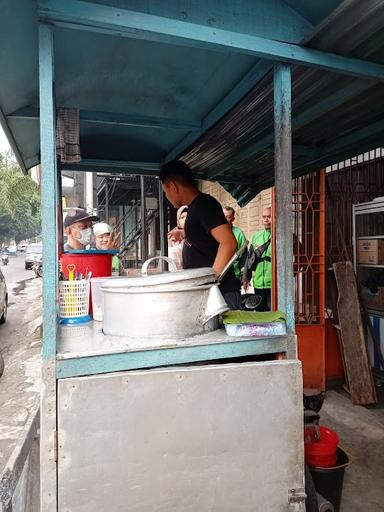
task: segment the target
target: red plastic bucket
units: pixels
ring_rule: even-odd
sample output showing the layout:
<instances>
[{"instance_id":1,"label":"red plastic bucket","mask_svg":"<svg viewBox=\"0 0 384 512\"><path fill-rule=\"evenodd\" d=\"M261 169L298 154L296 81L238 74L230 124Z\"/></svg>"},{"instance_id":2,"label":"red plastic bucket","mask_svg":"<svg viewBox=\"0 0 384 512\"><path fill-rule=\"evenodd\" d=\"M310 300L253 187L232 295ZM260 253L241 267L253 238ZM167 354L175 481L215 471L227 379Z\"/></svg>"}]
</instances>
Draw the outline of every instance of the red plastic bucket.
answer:
<instances>
[{"instance_id":1,"label":"red plastic bucket","mask_svg":"<svg viewBox=\"0 0 384 512\"><path fill-rule=\"evenodd\" d=\"M79 274L82 273L84 278L90 272L92 273L92 277L107 277L112 275L112 263L113 253L109 253L92 251L85 251L77 253L71 252L63 253L60 258L62 266L62 271L65 277L68 278L68 272L67 265L75 265L75 272Z\"/></svg>"},{"instance_id":2,"label":"red plastic bucket","mask_svg":"<svg viewBox=\"0 0 384 512\"><path fill-rule=\"evenodd\" d=\"M112 257L119 251L106 251L91 250L87 251L78 251L62 253L60 257L62 272L67 279L68 277L68 265L75 265L74 273L83 274L84 279L91 272L93 277L110 277L112 274ZM89 308L90 314L92 314L92 297L90 297Z\"/></svg>"},{"instance_id":3,"label":"red plastic bucket","mask_svg":"<svg viewBox=\"0 0 384 512\"><path fill-rule=\"evenodd\" d=\"M305 442L305 461L307 465L324 468L328 468L336 466L337 462L337 450L339 442L339 438L336 432L326 427L320 426L320 439L316 439L314 435L312 437L311 442ZM306 432L306 439L312 436L307 436L310 432L309 429L312 429L312 433L316 431L312 427L307 427Z\"/></svg>"}]
</instances>

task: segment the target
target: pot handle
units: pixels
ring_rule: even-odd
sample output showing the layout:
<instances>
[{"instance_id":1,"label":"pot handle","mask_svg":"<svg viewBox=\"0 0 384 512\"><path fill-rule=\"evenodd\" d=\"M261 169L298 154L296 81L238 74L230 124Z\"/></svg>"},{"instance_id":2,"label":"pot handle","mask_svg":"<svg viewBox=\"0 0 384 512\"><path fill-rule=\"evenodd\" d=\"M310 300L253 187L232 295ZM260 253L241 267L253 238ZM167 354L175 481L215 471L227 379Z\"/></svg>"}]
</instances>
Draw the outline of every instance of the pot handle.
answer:
<instances>
[{"instance_id":1,"label":"pot handle","mask_svg":"<svg viewBox=\"0 0 384 512\"><path fill-rule=\"evenodd\" d=\"M156 260L160 260L160 259L165 261L168 263L168 267L170 272L174 272L178 270L176 265L173 259L170 258L165 256L156 256L151 258L150 258L143 263L141 270L141 274L143 275L147 275L147 271L149 266L152 262Z\"/></svg>"}]
</instances>

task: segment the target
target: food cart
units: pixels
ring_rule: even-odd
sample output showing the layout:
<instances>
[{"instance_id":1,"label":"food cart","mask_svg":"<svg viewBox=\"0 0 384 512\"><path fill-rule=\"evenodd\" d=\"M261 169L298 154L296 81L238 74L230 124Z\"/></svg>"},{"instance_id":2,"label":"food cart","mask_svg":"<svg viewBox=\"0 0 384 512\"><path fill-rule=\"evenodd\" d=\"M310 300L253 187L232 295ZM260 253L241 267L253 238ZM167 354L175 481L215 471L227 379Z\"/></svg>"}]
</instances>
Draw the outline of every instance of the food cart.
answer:
<instances>
[{"instance_id":1,"label":"food cart","mask_svg":"<svg viewBox=\"0 0 384 512\"><path fill-rule=\"evenodd\" d=\"M328 144L341 128L337 123L316 124L324 112L338 111L349 100L362 94L359 108L364 109L365 93L371 83L384 80L383 65L350 57L356 38L343 38L343 56L330 52L329 28L336 24L338 35L346 32L345 15L364 24L361 2L330 2L309 8L299 1L222 2L217 1L175 2L20 0L16 10L11 0L2 1L3 70L15 74L2 84L3 97L11 98L0 119L23 170L41 162L44 321L43 338L43 387L41 403L41 512L85 512L97 510L174 511L305 511L301 366L297 358L294 316L292 252L292 220L291 66L295 66L295 82L300 114L293 119L295 131L314 125L296 145L294 157L295 175L305 174L314 166L326 165L364 145L367 137L379 133L375 124L366 136L357 132ZM98 170L156 176L161 162L182 156L196 171L197 178L219 181L244 206L261 188L276 184L276 229L277 307L287 315L287 335L261 338L229 337L222 329L182 339L155 339L156 325L148 325L148 338L115 337L103 334L99 325L92 321L76 329L58 325L58 212L60 208L60 173L65 167L94 173ZM56 107L75 109L79 113L81 161L64 166L56 158ZM320 132L326 134L322 151L317 146ZM321 32L313 29L321 21Z\"/></svg>"},{"instance_id":2,"label":"food cart","mask_svg":"<svg viewBox=\"0 0 384 512\"><path fill-rule=\"evenodd\" d=\"M260 338L228 337L223 329L196 336L177 339L156 338L156 324L147 326L149 339L105 335L96 321L79 327L56 326L56 273L44 273L44 328L43 371L45 387L42 399L41 460L42 510L53 510L77 512L96 510L118 511L123 509L149 511L225 510L250 511L266 502L270 510L304 511L304 486L301 365L297 358L293 313L292 264L281 256L285 251L293 252L289 210L286 206L291 196L290 139L290 66L282 63L275 66L276 172L277 206L284 214L279 216L277 226L277 249L280 310L287 312L287 335ZM53 84L54 29L46 23L39 26L41 150L42 154L44 235L50 248L57 247L57 223L52 222L58 195ZM47 249L43 261L47 268L57 268L57 253ZM48 9L39 11L42 17L56 16L48 3Z\"/></svg>"}]
</instances>

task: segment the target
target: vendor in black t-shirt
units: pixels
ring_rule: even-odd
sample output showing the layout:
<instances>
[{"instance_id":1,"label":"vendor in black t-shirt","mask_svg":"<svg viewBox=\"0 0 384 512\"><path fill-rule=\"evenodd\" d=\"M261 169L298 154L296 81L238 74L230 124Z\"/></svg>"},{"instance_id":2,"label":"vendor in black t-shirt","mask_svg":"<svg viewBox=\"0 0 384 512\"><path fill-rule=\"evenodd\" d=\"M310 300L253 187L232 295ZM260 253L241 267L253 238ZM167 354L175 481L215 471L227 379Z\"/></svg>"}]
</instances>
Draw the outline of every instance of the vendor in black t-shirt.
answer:
<instances>
[{"instance_id":1,"label":"vendor in black t-shirt","mask_svg":"<svg viewBox=\"0 0 384 512\"><path fill-rule=\"evenodd\" d=\"M183 269L191 268L212 267L218 275L237 249L237 243L230 226L226 220L220 203L211 196L200 192L195 181L191 170L187 164L182 161L178 160L169 162L162 166L159 177L162 183L163 189L168 199L176 209L183 205L188 205L188 213L185 224L185 236L183 248ZM223 278L220 288L228 305L232 309L241 309L240 286L232 267Z\"/></svg>"}]
</instances>

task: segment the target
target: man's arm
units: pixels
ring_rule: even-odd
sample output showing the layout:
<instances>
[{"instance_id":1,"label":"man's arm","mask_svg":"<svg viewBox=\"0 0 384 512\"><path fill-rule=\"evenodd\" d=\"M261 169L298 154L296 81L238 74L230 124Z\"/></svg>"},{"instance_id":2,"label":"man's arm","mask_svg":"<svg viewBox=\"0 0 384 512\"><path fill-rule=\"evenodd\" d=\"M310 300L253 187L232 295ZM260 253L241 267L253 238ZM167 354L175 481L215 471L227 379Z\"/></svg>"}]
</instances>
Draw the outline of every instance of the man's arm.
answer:
<instances>
[{"instance_id":1,"label":"man's arm","mask_svg":"<svg viewBox=\"0 0 384 512\"><path fill-rule=\"evenodd\" d=\"M219 244L217 254L213 265L213 269L215 270L216 274L220 274L229 260L235 253L237 249L237 242L232 232L231 226L227 223L216 227L209 231L211 234Z\"/></svg>"}]
</instances>

